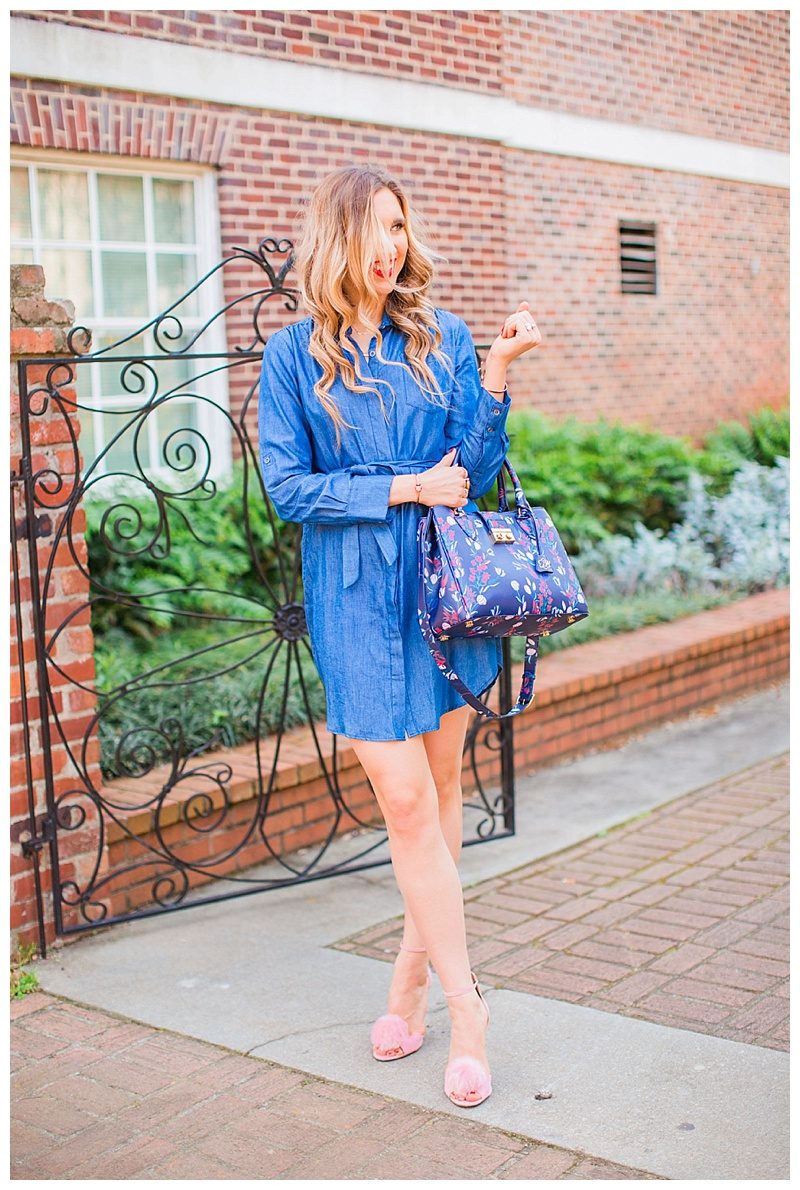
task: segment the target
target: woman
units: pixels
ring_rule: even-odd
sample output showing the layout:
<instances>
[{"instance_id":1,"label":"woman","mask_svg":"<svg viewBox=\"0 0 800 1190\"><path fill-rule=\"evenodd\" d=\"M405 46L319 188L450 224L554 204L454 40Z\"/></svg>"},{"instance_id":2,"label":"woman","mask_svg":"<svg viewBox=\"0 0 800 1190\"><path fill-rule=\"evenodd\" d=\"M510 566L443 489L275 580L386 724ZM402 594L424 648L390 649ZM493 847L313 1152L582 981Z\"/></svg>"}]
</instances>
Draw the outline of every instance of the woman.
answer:
<instances>
[{"instance_id":1,"label":"woman","mask_svg":"<svg viewBox=\"0 0 800 1190\"><path fill-rule=\"evenodd\" d=\"M306 614L312 650L326 693L328 730L348 737L375 793L387 828L393 868L405 907L403 940L394 967L386 1014L373 1024L371 1039L375 1059L405 1058L422 1044L429 978L427 954L447 995L452 1031L444 1091L457 1106L476 1106L492 1091L484 1041L489 1012L469 963L458 861L462 842L462 756L470 709L435 665L417 622L416 525L426 506L467 507L492 487L509 445L505 425L511 401L505 382L507 364L542 340L525 301L505 320L479 377L471 335L462 318L433 304L427 295L434 275L434 255L419 235L420 223L399 183L380 167L356 166L336 170L321 180L308 204L294 262L308 316L271 335L264 351L259 406L260 455L266 490L282 520L303 523L302 552ZM487 693L501 670L501 641L495 637L447 641L447 658L471 689Z\"/></svg>"}]
</instances>

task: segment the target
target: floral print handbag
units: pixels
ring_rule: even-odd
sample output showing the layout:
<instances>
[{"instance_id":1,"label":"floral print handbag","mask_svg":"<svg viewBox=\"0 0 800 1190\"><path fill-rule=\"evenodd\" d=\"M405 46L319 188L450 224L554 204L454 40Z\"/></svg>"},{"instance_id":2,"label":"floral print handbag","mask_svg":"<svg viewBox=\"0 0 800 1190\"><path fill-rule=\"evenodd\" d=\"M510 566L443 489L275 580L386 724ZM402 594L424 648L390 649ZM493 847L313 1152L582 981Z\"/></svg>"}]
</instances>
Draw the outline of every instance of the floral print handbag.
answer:
<instances>
[{"instance_id":1,"label":"floral print handbag","mask_svg":"<svg viewBox=\"0 0 800 1190\"><path fill-rule=\"evenodd\" d=\"M442 505L431 506L417 526L418 564L418 618L421 630L440 671L453 683L466 702L487 718L507 718L524 711L533 697L539 638L563 629L589 614L583 590L550 516L543 507L530 507L514 468L506 456L498 476L498 512L452 508ZM527 641L521 686L516 705L504 714L497 714L480 701L451 669L439 643L456 637L526 635ZM516 507L509 512L503 473L505 468L513 481Z\"/></svg>"}]
</instances>

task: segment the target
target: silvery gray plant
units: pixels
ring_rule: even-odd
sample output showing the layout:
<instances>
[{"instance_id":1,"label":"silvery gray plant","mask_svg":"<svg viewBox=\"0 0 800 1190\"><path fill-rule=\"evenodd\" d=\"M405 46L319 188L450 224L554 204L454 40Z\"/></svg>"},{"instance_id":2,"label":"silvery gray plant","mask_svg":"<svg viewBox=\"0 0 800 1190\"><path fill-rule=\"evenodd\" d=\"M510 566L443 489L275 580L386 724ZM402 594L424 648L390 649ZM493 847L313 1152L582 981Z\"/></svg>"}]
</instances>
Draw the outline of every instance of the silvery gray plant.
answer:
<instances>
[{"instance_id":1,"label":"silvery gray plant","mask_svg":"<svg viewBox=\"0 0 800 1190\"><path fill-rule=\"evenodd\" d=\"M773 468L746 461L734 476L729 490L724 496L710 496L702 475L691 472L680 519L667 534L637 523L633 538L616 534L581 551L576 563L587 596L622 596L669 591L677 592L724 591L744 594L783 585L789 582L789 459L780 457Z\"/></svg>"}]
</instances>

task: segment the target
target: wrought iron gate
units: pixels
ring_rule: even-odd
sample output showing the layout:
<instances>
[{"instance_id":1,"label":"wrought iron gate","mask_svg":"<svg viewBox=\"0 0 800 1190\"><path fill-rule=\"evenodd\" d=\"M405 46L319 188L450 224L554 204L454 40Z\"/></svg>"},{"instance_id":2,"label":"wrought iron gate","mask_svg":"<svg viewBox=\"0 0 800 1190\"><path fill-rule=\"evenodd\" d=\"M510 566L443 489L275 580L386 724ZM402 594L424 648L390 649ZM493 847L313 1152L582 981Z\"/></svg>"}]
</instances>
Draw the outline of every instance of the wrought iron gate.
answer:
<instances>
[{"instance_id":1,"label":"wrought iron gate","mask_svg":"<svg viewBox=\"0 0 800 1190\"><path fill-rule=\"evenodd\" d=\"M253 251L238 248L163 312L125 337L86 354L90 333L78 326L69 333L70 355L19 361L22 466L12 477L12 552L19 656L32 644L20 602L28 571L35 680L21 691L30 817L19 840L36 877L41 953L46 953L40 853L48 848L56 934L60 935L389 863L385 831L342 785L337 738L327 755L318 734L325 699L313 662L303 611L298 527L281 524L264 491L258 463L256 409L265 304L279 300L290 315L297 310L297 294L284 284L291 265L291 241L266 239ZM466 739L477 794L465 804L465 846L514 833L513 719L494 724L475 716ZM286 804L281 754L290 748L296 728L315 746L318 772L316 839L293 850L291 820L306 811ZM204 318L201 295L218 284L226 269L242 293ZM29 724L38 717L46 806L37 814ZM500 791L488 792L479 775L481 748L500 755ZM496 687L502 711L512 706L508 641L504 640L504 668ZM36 443L49 441L44 423L60 427L66 446L43 460ZM101 643L93 665L80 656L80 630L91 626ZM215 335L248 343L230 350L212 350ZM235 765L243 765L251 796L242 796ZM240 697L238 720L227 703Z\"/></svg>"}]
</instances>

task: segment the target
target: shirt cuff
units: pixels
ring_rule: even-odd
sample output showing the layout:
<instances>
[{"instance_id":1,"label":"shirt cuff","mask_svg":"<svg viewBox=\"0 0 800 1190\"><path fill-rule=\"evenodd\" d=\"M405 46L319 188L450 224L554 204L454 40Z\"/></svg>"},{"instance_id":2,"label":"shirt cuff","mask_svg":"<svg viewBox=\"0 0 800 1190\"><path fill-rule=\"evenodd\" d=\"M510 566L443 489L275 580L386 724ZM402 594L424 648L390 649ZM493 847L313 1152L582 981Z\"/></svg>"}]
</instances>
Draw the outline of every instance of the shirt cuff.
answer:
<instances>
[{"instance_id":1,"label":"shirt cuff","mask_svg":"<svg viewBox=\"0 0 800 1190\"><path fill-rule=\"evenodd\" d=\"M388 520L389 496L394 474L390 473L383 475L357 475L352 477L348 503L348 515L354 519L379 522Z\"/></svg>"},{"instance_id":2,"label":"shirt cuff","mask_svg":"<svg viewBox=\"0 0 800 1190\"><path fill-rule=\"evenodd\" d=\"M485 433L499 433L505 429L505 425L512 401L507 388L501 399L495 396L487 389L481 386L477 412L477 424L482 427Z\"/></svg>"}]
</instances>

